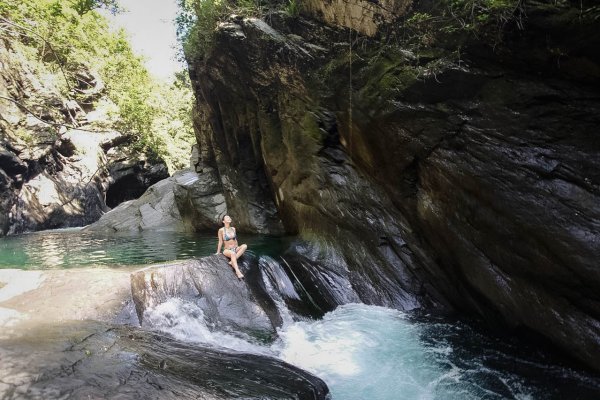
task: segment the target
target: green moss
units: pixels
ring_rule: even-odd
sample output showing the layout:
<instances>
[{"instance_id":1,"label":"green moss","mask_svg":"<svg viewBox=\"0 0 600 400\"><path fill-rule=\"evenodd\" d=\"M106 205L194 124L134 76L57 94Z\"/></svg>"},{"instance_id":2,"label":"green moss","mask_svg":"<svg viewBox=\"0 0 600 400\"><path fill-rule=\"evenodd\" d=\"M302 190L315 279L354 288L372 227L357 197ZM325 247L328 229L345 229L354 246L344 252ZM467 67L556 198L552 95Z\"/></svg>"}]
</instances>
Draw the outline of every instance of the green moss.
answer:
<instances>
[{"instance_id":1,"label":"green moss","mask_svg":"<svg viewBox=\"0 0 600 400\"><path fill-rule=\"evenodd\" d=\"M295 17L299 15L300 9L299 0L288 0L285 6L284 10L288 16Z\"/></svg>"},{"instance_id":2,"label":"green moss","mask_svg":"<svg viewBox=\"0 0 600 400\"><path fill-rule=\"evenodd\" d=\"M302 118L301 125L303 132L310 138L320 142L322 135L320 129L316 120L313 115L309 113L305 113Z\"/></svg>"},{"instance_id":3,"label":"green moss","mask_svg":"<svg viewBox=\"0 0 600 400\"><path fill-rule=\"evenodd\" d=\"M419 65L420 56L393 46L378 46L372 42L366 51L358 51L353 53L351 66L349 52L344 52L321 68L315 76L313 86L317 88L323 86L337 88L338 92L334 94L336 102L345 108L350 101L350 90L352 90L352 102L361 108L366 109L379 110L387 104L389 100L395 97L401 92L415 83L426 67ZM352 82L350 82L350 68L352 68Z\"/></svg>"},{"instance_id":4,"label":"green moss","mask_svg":"<svg viewBox=\"0 0 600 400\"><path fill-rule=\"evenodd\" d=\"M287 3L280 0L178 0L179 12L176 18L177 36L182 45L184 59L191 60L203 59L213 49L216 29L219 22L224 19L227 15L234 14L246 17L262 17L267 11L275 9L282 9L297 16L298 6L296 0L291 0Z\"/></svg>"}]
</instances>

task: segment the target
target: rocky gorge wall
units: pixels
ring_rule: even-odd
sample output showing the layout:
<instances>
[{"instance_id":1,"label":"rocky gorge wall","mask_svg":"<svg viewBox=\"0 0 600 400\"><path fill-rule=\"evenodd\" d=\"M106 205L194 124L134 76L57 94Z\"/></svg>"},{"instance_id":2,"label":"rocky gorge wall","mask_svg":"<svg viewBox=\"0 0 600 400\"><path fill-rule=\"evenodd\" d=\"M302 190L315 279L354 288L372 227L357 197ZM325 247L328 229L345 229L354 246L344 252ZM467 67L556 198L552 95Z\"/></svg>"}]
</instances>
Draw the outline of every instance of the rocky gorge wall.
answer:
<instances>
[{"instance_id":1,"label":"rocky gorge wall","mask_svg":"<svg viewBox=\"0 0 600 400\"><path fill-rule=\"evenodd\" d=\"M17 42L17 35L7 34L0 38L0 236L31 231L87 225L95 221L108 210L125 200L139 197L149 186L169 176L165 163L150 162L143 154L137 154L129 149L127 136L111 129L98 128L99 124L107 124L110 119L104 112L91 105L103 97L103 84L93 72L83 69L78 72L80 103L61 94L58 84L30 67L20 49L12 44Z\"/></svg>"},{"instance_id":2,"label":"rocky gorge wall","mask_svg":"<svg viewBox=\"0 0 600 400\"><path fill-rule=\"evenodd\" d=\"M201 171L222 178L231 214L246 229L265 232L281 230L277 216L288 233L298 233L304 240L285 258L306 287L327 293L323 307L355 301L404 309L458 309L482 317L492 324L532 330L595 369L600 369L599 260L600 252L600 143L596 136L600 113L598 39L598 30L569 17L570 8L554 11L534 5L526 9L528 28L509 37L497 50L479 40L462 41L459 56L450 39L438 47L418 50L388 43L382 34L367 36L336 25L336 20L306 6L299 18L276 12L262 19L231 16L218 25L213 50L189 62L200 117L198 127Z\"/></svg>"}]
</instances>

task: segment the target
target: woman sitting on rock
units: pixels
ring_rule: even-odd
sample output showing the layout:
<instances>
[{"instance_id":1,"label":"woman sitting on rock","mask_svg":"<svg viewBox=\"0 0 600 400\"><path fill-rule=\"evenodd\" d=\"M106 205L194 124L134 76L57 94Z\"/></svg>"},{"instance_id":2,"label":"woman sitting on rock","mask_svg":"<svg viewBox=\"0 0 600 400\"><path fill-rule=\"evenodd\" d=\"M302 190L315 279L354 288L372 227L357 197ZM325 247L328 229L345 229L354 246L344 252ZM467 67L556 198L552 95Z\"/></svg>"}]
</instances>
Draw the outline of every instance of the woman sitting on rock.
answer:
<instances>
[{"instance_id":1,"label":"woman sitting on rock","mask_svg":"<svg viewBox=\"0 0 600 400\"><path fill-rule=\"evenodd\" d=\"M247 248L247 244L238 245L237 237L235 228L231 226L232 219L227 214L223 219L224 227L219 229L218 234L218 240L219 238L217 253L218 255L224 242L224 247L223 254L231 259L229 263L235 271L236 275L239 279L243 279L244 275L240 271L238 267L237 260L245 251Z\"/></svg>"}]
</instances>

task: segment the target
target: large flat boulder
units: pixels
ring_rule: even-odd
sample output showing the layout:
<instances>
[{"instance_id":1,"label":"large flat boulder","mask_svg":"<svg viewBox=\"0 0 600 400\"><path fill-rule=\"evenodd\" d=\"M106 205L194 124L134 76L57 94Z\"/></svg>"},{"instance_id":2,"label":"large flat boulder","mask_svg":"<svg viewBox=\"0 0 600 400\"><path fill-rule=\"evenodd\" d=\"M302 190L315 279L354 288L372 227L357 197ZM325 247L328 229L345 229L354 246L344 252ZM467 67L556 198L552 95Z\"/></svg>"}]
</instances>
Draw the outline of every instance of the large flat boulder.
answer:
<instances>
[{"instance_id":1,"label":"large flat boulder","mask_svg":"<svg viewBox=\"0 0 600 400\"><path fill-rule=\"evenodd\" d=\"M275 326L281 322L274 305L265 300L264 291L253 277L259 269L256 260L248 256L241 268L247 276L245 281L239 281L223 255L214 255L195 260L189 260L177 263L156 265L131 273L131 290L140 324L145 325L150 323L145 317L145 313L171 298L176 298L196 304L202 311L207 324L217 330L240 331L261 336L271 336L275 334Z\"/></svg>"},{"instance_id":2,"label":"large flat boulder","mask_svg":"<svg viewBox=\"0 0 600 400\"><path fill-rule=\"evenodd\" d=\"M185 227L176 204L173 190L175 183L175 178L167 178L151 186L139 199L123 202L117 207L105 214L96 222L83 229L85 230L106 231L136 231L149 230L184 231Z\"/></svg>"},{"instance_id":3,"label":"large flat boulder","mask_svg":"<svg viewBox=\"0 0 600 400\"><path fill-rule=\"evenodd\" d=\"M161 180L149 187L143 195L137 199L123 202L100 218L97 222L85 228L89 230L134 231L152 230L183 231L215 229L219 226L223 217L227 212L227 206L223 195L211 172L197 173L189 168L177 172L171 177Z\"/></svg>"}]
</instances>

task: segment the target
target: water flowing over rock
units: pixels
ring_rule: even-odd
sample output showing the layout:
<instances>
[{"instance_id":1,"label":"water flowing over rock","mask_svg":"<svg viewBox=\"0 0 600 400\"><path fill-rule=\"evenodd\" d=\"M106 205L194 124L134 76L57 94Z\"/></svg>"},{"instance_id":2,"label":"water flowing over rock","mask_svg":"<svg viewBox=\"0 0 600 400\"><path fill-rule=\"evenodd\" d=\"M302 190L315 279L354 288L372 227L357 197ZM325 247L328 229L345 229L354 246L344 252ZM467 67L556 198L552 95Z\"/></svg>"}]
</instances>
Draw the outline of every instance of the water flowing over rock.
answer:
<instances>
[{"instance_id":1,"label":"water flowing over rock","mask_svg":"<svg viewBox=\"0 0 600 400\"><path fill-rule=\"evenodd\" d=\"M146 326L144 313L171 298L176 298L196 304L202 311L208 325L219 330L250 333L261 336L274 336L276 327L281 325L281 318L275 305L259 283L260 275L256 259L248 255L244 256L239 268L245 273L245 280L239 281L223 255L215 255L195 260L149 267L133 273L131 277L132 293L140 323Z\"/></svg>"},{"instance_id":2,"label":"water flowing over rock","mask_svg":"<svg viewBox=\"0 0 600 400\"><path fill-rule=\"evenodd\" d=\"M534 5L527 9L529 29L511 38L496 53L476 40L461 49L461 59L443 46L422 54L399 47L391 49L378 38L358 37L354 55L349 55L348 31L318 21L272 13L264 20L232 16L218 26L213 50L200 59L188 60L203 122L200 146L216 156L214 166L241 192L244 174L234 173L241 160L252 160L254 171L264 177L287 232L300 234L307 242L289 257L290 267L306 285L330 294L323 297L322 308L356 300L404 309L425 308L466 310L495 324L532 330L596 369L600 369L600 278L597 262L600 257L600 147L594 133L599 125L598 74L587 73L600 65L595 47L600 43L597 32L586 25L580 27ZM573 56L565 56L566 68L557 68L556 59L546 46L545 26L555 46L573 49Z\"/></svg>"},{"instance_id":3,"label":"water flowing over rock","mask_svg":"<svg viewBox=\"0 0 600 400\"><path fill-rule=\"evenodd\" d=\"M166 399L196 398L221 400L246 398L319 400L328 398L329 389L322 380L307 372L274 358L260 355L248 354L179 342L166 335L148 332L133 328L88 321L65 324L60 327L53 326L42 327L44 340L39 340L40 332L34 331L29 332L31 339L20 342L3 341L0 350L3 366L0 372L0 390L12 398L21 397L51 399L75 398L79 399L96 398L116 399L121 398Z\"/></svg>"}]
</instances>

